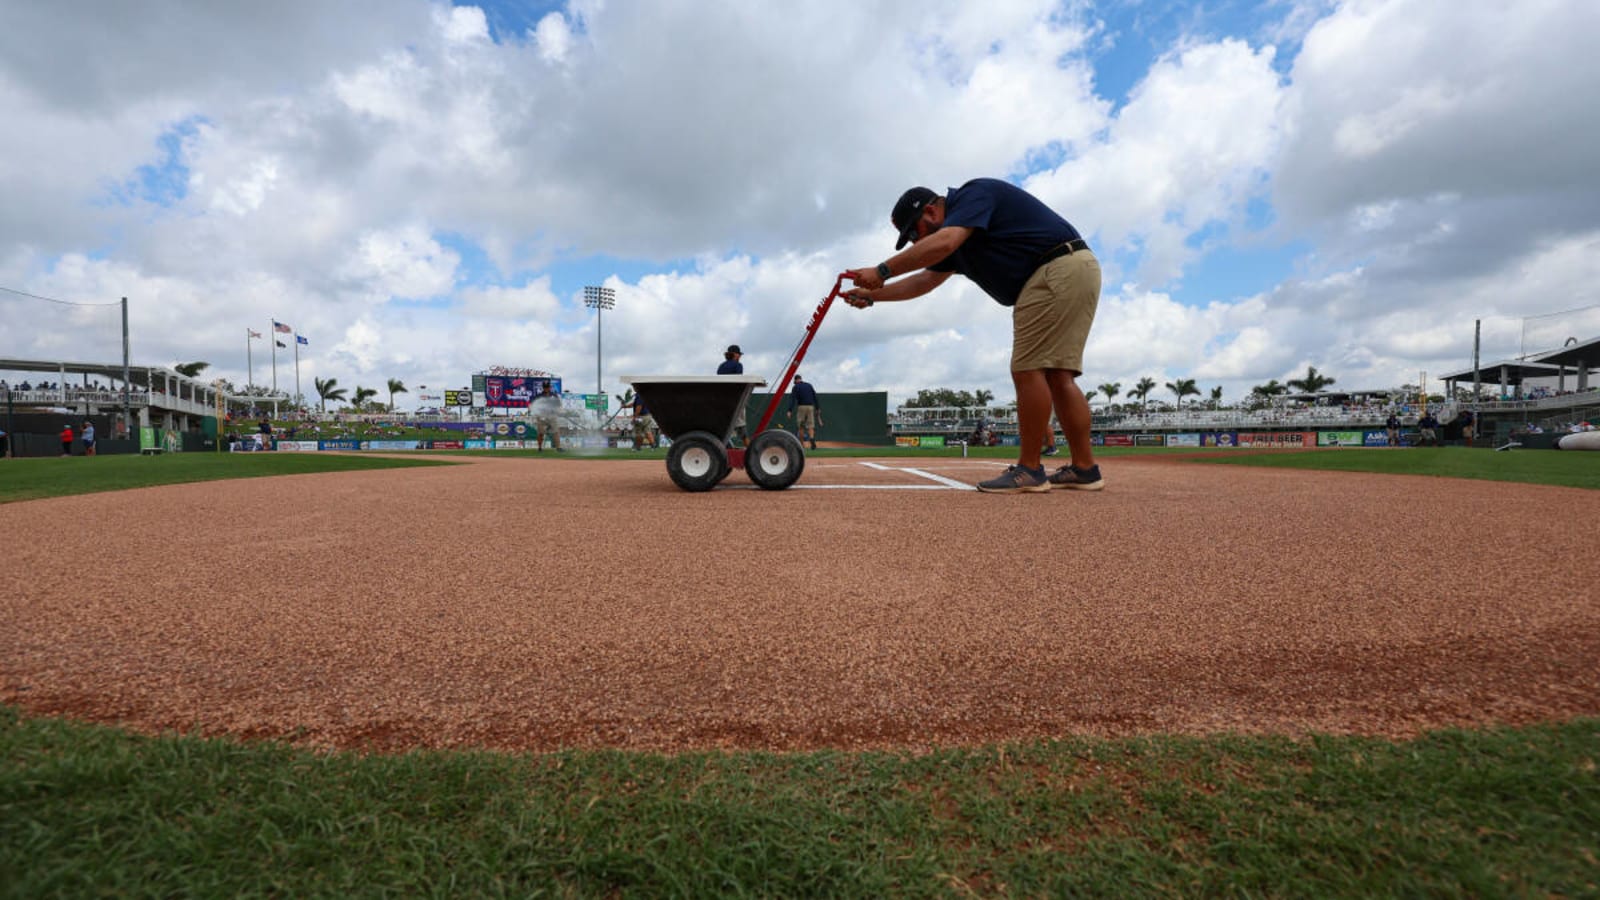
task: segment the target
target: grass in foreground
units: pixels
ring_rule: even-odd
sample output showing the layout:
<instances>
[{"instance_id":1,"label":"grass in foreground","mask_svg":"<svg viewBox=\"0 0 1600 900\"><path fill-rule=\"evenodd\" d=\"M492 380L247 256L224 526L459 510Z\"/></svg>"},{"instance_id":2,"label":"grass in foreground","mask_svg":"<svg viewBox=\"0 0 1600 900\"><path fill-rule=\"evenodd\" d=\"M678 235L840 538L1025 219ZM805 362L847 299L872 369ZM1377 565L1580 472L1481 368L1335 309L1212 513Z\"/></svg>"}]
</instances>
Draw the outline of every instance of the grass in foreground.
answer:
<instances>
[{"instance_id":1,"label":"grass in foreground","mask_svg":"<svg viewBox=\"0 0 1600 900\"><path fill-rule=\"evenodd\" d=\"M1417 896L1594 895L1600 870L1600 719L1480 732L1445 731L1403 744L1352 737L1077 740L928 753L695 754L418 752L397 756L313 753L276 744L129 735L116 729L25 717L0 707L0 892L12 895L505 895L786 896L1144 895Z\"/></svg>"},{"instance_id":2,"label":"grass in foreground","mask_svg":"<svg viewBox=\"0 0 1600 900\"><path fill-rule=\"evenodd\" d=\"M1600 453L1533 450L1504 452L1446 447L1442 448L1382 449L1345 448L1298 452L1241 453L1238 457L1218 456L1195 459L1201 463L1434 476L1543 484L1594 489L1600 489Z\"/></svg>"},{"instance_id":3,"label":"grass in foreground","mask_svg":"<svg viewBox=\"0 0 1600 900\"><path fill-rule=\"evenodd\" d=\"M448 464L437 458L403 459L291 453L184 453L155 456L122 455L58 458L25 458L0 461L0 503L160 485L238 478Z\"/></svg>"}]
</instances>

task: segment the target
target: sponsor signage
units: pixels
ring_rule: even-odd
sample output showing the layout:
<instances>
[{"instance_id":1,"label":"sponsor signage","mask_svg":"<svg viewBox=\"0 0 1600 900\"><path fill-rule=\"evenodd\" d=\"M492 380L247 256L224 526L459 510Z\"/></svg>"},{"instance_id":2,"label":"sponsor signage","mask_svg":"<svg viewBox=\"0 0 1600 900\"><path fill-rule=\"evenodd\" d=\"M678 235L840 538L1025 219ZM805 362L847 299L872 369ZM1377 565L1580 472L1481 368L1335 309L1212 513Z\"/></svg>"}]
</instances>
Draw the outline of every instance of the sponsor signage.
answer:
<instances>
[{"instance_id":1,"label":"sponsor signage","mask_svg":"<svg viewBox=\"0 0 1600 900\"><path fill-rule=\"evenodd\" d=\"M942 448L946 446L946 440L944 436L929 436L925 435L918 438L918 446L921 448Z\"/></svg>"},{"instance_id":2,"label":"sponsor signage","mask_svg":"<svg viewBox=\"0 0 1600 900\"><path fill-rule=\"evenodd\" d=\"M1134 445L1133 436L1128 434L1109 434L1105 436L1104 446L1111 447L1130 447Z\"/></svg>"},{"instance_id":3,"label":"sponsor signage","mask_svg":"<svg viewBox=\"0 0 1600 900\"><path fill-rule=\"evenodd\" d=\"M1018 435L1006 434L1000 436L1000 446L1020 446L1020 438Z\"/></svg>"},{"instance_id":4,"label":"sponsor signage","mask_svg":"<svg viewBox=\"0 0 1600 900\"><path fill-rule=\"evenodd\" d=\"M489 449L490 446L489 441L481 439L463 441L465 449Z\"/></svg>"},{"instance_id":5,"label":"sponsor signage","mask_svg":"<svg viewBox=\"0 0 1600 900\"><path fill-rule=\"evenodd\" d=\"M1276 449L1301 448L1313 445L1315 437L1303 432L1265 432L1263 433L1239 433L1238 438L1238 446L1248 448L1263 448Z\"/></svg>"},{"instance_id":6,"label":"sponsor signage","mask_svg":"<svg viewBox=\"0 0 1600 900\"><path fill-rule=\"evenodd\" d=\"M1365 431L1363 437L1363 445L1370 447L1385 447L1389 445L1388 439L1386 431Z\"/></svg>"},{"instance_id":7,"label":"sponsor signage","mask_svg":"<svg viewBox=\"0 0 1600 900\"><path fill-rule=\"evenodd\" d=\"M278 451L291 452L313 452L319 450L319 445L317 441L295 441L281 440L277 442L276 448Z\"/></svg>"},{"instance_id":8,"label":"sponsor signage","mask_svg":"<svg viewBox=\"0 0 1600 900\"><path fill-rule=\"evenodd\" d=\"M1134 446L1141 447L1161 447L1165 445L1165 440L1163 435L1157 434L1139 434L1134 436Z\"/></svg>"},{"instance_id":9,"label":"sponsor signage","mask_svg":"<svg viewBox=\"0 0 1600 900\"><path fill-rule=\"evenodd\" d=\"M916 447L920 446L920 439L916 436L904 435L896 436L896 445L900 447Z\"/></svg>"},{"instance_id":10,"label":"sponsor signage","mask_svg":"<svg viewBox=\"0 0 1600 900\"><path fill-rule=\"evenodd\" d=\"M493 449L497 450L520 449L524 447L524 441L517 439L497 439L493 443Z\"/></svg>"},{"instance_id":11,"label":"sponsor signage","mask_svg":"<svg viewBox=\"0 0 1600 900\"><path fill-rule=\"evenodd\" d=\"M1200 435L1197 433L1182 433L1169 435L1168 434L1166 444L1169 447L1200 447Z\"/></svg>"},{"instance_id":12,"label":"sponsor signage","mask_svg":"<svg viewBox=\"0 0 1600 900\"><path fill-rule=\"evenodd\" d=\"M1232 448L1237 446L1237 432L1213 432L1201 433L1200 438L1202 447Z\"/></svg>"},{"instance_id":13,"label":"sponsor signage","mask_svg":"<svg viewBox=\"0 0 1600 900\"><path fill-rule=\"evenodd\" d=\"M1322 431L1317 433L1317 445L1325 447L1336 446L1363 446L1363 433L1359 431Z\"/></svg>"},{"instance_id":14,"label":"sponsor signage","mask_svg":"<svg viewBox=\"0 0 1600 900\"><path fill-rule=\"evenodd\" d=\"M318 449L325 451L348 451L359 450L361 442L356 440L323 440L318 442Z\"/></svg>"},{"instance_id":15,"label":"sponsor signage","mask_svg":"<svg viewBox=\"0 0 1600 900\"><path fill-rule=\"evenodd\" d=\"M488 408L513 409L528 409L535 396L541 394L547 383L555 394L561 394L561 378L550 377L487 375L473 377L475 382L481 377L483 382L484 405Z\"/></svg>"},{"instance_id":16,"label":"sponsor signage","mask_svg":"<svg viewBox=\"0 0 1600 900\"><path fill-rule=\"evenodd\" d=\"M436 440L431 442L432 449L447 450L455 450L464 449L466 442L454 440Z\"/></svg>"},{"instance_id":17,"label":"sponsor signage","mask_svg":"<svg viewBox=\"0 0 1600 900\"><path fill-rule=\"evenodd\" d=\"M361 449L380 450L411 450L420 449L418 440L373 440L364 442Z\"/></svg>"},{"instance_id":18,"label":"sponsor signage","mask_svg":"<svg viewBox=\"0 0 1600 900\"><path fill-rule=\"evenodd\" d=\"M1098 433L1091 433L1091 446L1105 446L1105 435Z\"/></svg>"},{"instance_id":19,"label":"sponsor signage","mask_svg":"<svg viewBox=\"0 0 1600 900\"><path fill-rule=\"evenodd\" d=\"M471 391L463 390L446 390L444 393L444 405L454 407L468 407L472 406L473 396Z\"/></svg>"},{"instance_id":20,"label":"sponsor signage","mask_svg":"<svg viewBox=\"0 0 1600 900\"><path fill-rule=\"evenodd\" d=\"M583 395L586 409L603 412L609 408L609 395L605 393L587 394Z\"/></svg>"}]
</instances>

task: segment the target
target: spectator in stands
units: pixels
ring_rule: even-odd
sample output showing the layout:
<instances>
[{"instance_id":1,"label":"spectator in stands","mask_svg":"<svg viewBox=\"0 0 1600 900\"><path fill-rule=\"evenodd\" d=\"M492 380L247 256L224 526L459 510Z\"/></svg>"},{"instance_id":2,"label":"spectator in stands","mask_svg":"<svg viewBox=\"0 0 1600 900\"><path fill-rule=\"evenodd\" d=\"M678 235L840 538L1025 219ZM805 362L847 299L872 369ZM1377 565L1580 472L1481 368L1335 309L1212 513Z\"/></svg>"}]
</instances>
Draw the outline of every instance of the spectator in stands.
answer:
<instances>
[{"instance_id":1,"label":"spectator in stands","mask_svg":"<svg viewBox=\"0 0 1600 900\"><path fill-rule=\"evenodd\" d=\"M61 456L66 457L71 455L71 451L74 438L73 430L69 423L63 427L60 434L61 448Z\"/></svg>"},{"instance_id":2,"label":"spectator in stands","mask_svg":"<svg viewBox=\"0 0 1600 900\"><path fill-rule=\"evenodd\" d=\"M546 436L549 436L553 449L557 452L561 452L559 428L559 416L561 409L561 399L554 394L551 383L546 380L541 391L534 399L530 405L535 418L535 423L537 430L537 450L543 452Z\"/></svg>"},{"instance_id":3,"label":"spectator in stands","mask_svg":"<svg viewBox=\"0 0 1600 900\"><path fill-rule=\"evenodd\" d=\"M96 435L94 426L92 421L85 421L80 438L84 448L84 455L90 457L96 456Z\"/></svg>"},{"instance_id":4,"label":"spectator in stands","mask_svg":"<svg viewBox=\"0 0 1600 900\"><path fill-rule=\"evenodd\" d=\"M1471 409L1462 409L1457 413L1456 420L1461 426L1461 431L1465 446L1469 447L1473 446L1475 415Z\"/></svg>"},{"instance_id":5,"label":"spectator in stands","mask_svg":"<svg viewBox=\"0 0 1600 900\"><path fill-rule=\"evenodd\" d=\"M1391 412L1385 422L1388 446L1395 447L1401 446L1401 421L1397 413Z\"/></svg>"},{"instance_id":6,"label":"spectator in stands","mask_svg":"<svg viewBox=\"0 0 1600 900\"><path fill-rule=\"evenodd\" d=\"M810 449L817 449L815 437L816 428L821 422L820 404L814 387L803 380L802 376L797 373L794 378L789 415L795 418L796 434L802 442L809 440Z\"/></svg>"},{"instance_id":7,"label":"spectator in stands","mask_svg":"<svg viewBox=\"0 0 1600 900\"><path fill-rule=\"evenodd\" d=\"M1437 429L1439 424L1437 419L1431 411L1425 409L1418 422L1420 434L1419 445L1438 445Z\"/></svg>"}]
</instances>

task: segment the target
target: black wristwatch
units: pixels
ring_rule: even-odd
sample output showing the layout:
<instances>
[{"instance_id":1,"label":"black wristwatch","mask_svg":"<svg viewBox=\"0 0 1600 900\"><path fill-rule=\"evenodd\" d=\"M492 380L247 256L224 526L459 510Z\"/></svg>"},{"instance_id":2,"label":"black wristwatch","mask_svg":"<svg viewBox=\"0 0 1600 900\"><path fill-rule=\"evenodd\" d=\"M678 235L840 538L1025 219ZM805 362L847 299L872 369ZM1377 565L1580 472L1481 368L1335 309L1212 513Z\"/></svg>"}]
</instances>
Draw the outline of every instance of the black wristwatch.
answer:
<instances>
[{"instance_id":1,"label":"black wristwatch","mask_svg":"<svg viewBox=\"0 0 1600 900\"><path fill-rule=\"evenodd\" d=\"M882 281L887 281L891 276L890 269L886 262L880 262L876 267L876 271Z\"/></svg>"}]
</instances>

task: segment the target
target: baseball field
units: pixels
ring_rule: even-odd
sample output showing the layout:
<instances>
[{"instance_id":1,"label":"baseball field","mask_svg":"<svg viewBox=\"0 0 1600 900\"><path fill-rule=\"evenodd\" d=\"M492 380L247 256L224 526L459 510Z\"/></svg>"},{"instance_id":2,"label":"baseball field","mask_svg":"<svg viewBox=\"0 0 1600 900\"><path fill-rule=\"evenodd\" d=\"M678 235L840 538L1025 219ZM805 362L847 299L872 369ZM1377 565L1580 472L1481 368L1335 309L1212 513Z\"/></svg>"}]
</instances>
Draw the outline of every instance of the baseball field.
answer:
<instances>
[{"instance_id":1,"label":"baseball field","mask_svg":"<svg viewBox=\"0 0 1600 900\"><path fill-rule=\"evenodd\" d=\"M786 492L755 491L739 472L705 495L677 491L657 453L591 458L508 453L414 457L261 454L0 461L0 892L20 896L108 894L1164 895L1593 894L1600 856L1600 641L1600 454L1447 450L1106 454L1107 491L988 496L965 489L1000 461L925 451L810 454L802 481Z\"/></svg>"}]
</instances>

